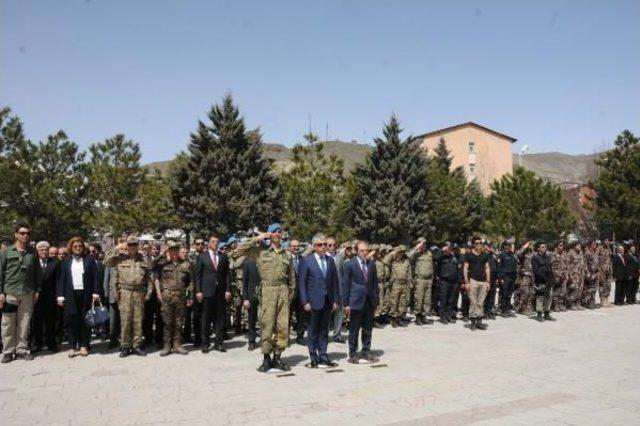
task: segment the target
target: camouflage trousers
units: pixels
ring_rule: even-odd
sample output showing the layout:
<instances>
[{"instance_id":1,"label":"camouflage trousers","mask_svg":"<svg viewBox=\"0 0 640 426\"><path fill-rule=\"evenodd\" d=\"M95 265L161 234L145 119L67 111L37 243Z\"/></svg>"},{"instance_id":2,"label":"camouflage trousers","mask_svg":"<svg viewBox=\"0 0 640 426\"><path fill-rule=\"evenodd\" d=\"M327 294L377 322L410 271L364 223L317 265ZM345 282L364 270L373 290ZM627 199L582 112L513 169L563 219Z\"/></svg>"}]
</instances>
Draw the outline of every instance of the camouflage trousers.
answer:
<instances>
[{"instance_id":1,"label":"camouflage trousers","mask_svg":"<svg viewBox=\"0 0 640 426\"><path fill-rule=\"evenodd\" d=\"M387 287L386 283L379 282L379 303L376 309L375 313L375 317L378 318L384 315L388 315L389 311L389 287Z\"/></svg>"},{"instance_id":2,"label":"camouflage trousers","mask_svg":"<svg viewBox=\"0 0 640 426\"><path fill-rule=\"evenodd\" d=\"M582 306L588 307L590 305L595 304L595 296L598 289L598 283L596 279L591 280L585 280L584 283L581 296Z\"/></svg>"},{"instance_id":3,"label":"camouflage trousers","mask_svg":"<svg viewBox=\"0 0 640 426\"><path fill-rule=\"evenodd\" d=\"M535 294L535 308L536 312L542 312L547 313L550 311L553 298L553 290L550 288L542 294Z\"/></svg>"},{"instance_id":4,"label":"camouflage trousers","mask_svg":"<svg viewBox=\"0 0 640 426\"><path fill-rule=\"evenodd\" d=\"M527 315L532 313L532 309L533 300L535 293L533 287L533 281L531 276L527 275L519 276L518 282L518 286L514 294L514 310L519 313Z\"/></svg>"},{"instance_id":5,"label":"camouflage trousers","mask_svg":"<svg viewBox=\"0 0 640 426\"><path fill-rule=\"evenodd\" d=\"M184 316L186 301L186 297L183 291L167 290L163 290L162 295L161 315L164 323L164 343L165 347L170 346L177 347L181 345L182 341L182 329L184 321Z\"/></svg>"},{"instance_id":6,"label":"camouflage trousers","mask_svg":"<svg viewBox=\"0 0 640 426\"><path fill-rule=\"evenodd\" d=\"M598 278L598 288L600 299L601 304L604 306L610 306L610 302L609 299L611 291L611 283L606 274L600 274Z\"/></svg>"},{"instance_id":7,"label":"camouflage trousers","mask_svg":"<svg viewBox=\"0 0 640 426\"><path fill-rule=\"evenodd\" d=\"M392 281L390 295L390 315L394 318L399 318L406 313L407 308L409 299L409 290L410 292L409 284L405 281Z\"/></svg>"},{"instance_id":8,"label":"camouflage trousers","mask_svg":"<svg viewBox=\"0 0 640 426\"><path fill-rule=\"evenodd\" d=\"M231 286L231 293L232 297L231 304L229 307L230 314L233 319L232 324L237 328L245 327L248 323L247 310L242 308L242 290L241 286L234 282Z\"/></svg>"},{"instance_id":9,"label":"camouflage trousers","mask_svg":"<svg viewBox=\"0 0 640 426\"><path fill-rule=\"evenodd\" d=\"M144 316L144 303L145 291L120 289L119 294L119 305L121 324L121 336L120 341L122 349L138 348L142 345L143 329L142 324Z\"/></svg>"},{"instance_id":10,"label":"camouflage trousers","mask_svg":"<svg viewBox=\"0 0 640 426\"><path fill-rule=\"evenodd\" d=\"M567 303L570 307L575 305L581 302L583 287L583 282L572 282L567 285Z\"/></svg>"},{"instance_id":11,"label":"camouflage trousers","mask_svg":"<svg viewBox=\"0 0 640 426\"><path fill-rule=\"evenodd\" d=\"M433 278L427 279L416 279L415 291L414 296L414 310L417 315L430 315L431 313L432 294Z\"/></svg>"},{"instance_id":12,"label":"camouflage trousers","mask_svg":"<svg viewBox=\"0 0 640 426\"><path fill-rule=\"evenodd\" d=\"M279 354L285 350L289 342L289 307L290 301L289 288L286 286L266 286L262 285L261 290L260 308L261 346L262 354L268 354L272 353Z\"/></svg>"},{"instance_id":13,"label":"camouflage trousers","mask_svg":"<svg viewBox=\"0 0 640 426\"><path fill-rule=\"evenodd\" d=\"M566 280L561 280L563 281L558 282L556 288L554 286L552 300L553 298L553 306L555 311L565 310L566 304L566 295L567 289Z\"/></svg>"}]
</instances>

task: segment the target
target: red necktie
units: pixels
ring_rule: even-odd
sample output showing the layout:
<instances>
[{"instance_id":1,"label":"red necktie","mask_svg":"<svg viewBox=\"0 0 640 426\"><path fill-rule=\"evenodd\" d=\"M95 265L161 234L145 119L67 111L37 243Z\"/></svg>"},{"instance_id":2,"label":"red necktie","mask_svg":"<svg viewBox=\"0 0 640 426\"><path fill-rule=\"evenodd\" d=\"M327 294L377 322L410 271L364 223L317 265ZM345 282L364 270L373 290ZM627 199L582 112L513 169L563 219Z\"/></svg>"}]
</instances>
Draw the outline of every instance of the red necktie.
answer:
<instances>
[{"instance_id":1,"label":"red necktie","mask_svg":"<svg viewBox=\"0 0 640 426\"><path fill-rule=\"evenodd\" d=\"M216 269L217 271L217 257L215 253L211 252L211 259L215 270Z\"/></svg>"}]
</instances>

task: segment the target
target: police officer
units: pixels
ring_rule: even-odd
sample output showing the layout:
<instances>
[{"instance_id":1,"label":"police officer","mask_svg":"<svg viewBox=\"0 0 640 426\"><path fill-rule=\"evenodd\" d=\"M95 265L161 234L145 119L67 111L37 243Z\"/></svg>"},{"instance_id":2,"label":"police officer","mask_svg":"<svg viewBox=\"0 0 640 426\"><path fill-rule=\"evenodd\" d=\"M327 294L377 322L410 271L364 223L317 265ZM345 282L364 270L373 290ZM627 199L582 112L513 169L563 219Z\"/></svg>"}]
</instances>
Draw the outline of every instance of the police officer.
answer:
<instances>
[{"instance_id":1,"label":"police officer","mask_svg":"<svg viewBox=\"0 0 640 426\"><path fill-rule=\"evenodd\" d=\"M191 305L192 284L191 267L189 261L180 259L180 244L172 241L164 252L152 262L152 266L154 274L157 299L161 306L161 313L164 324L164 346L159 356L167 356L172 352L184 355L189 354L182 346L182 328L184 320L184 312L187 304Z\"/></svg>"},{"instance_id":2,"label":"police officer","mask_svg":"<svg viewBox=\"0 0 640 426\"><path fill-rule=\"evenodd\" d=\"M246 255L252 248L262 243L265 239L269 239L270 245L256 256L256 263L261 281L260 288L260 303L261 347L263 355L263 362L257 370L264 373L273 367L287 372L291 368L281 359L281 355L288 345L289 335L289 308L295 289L295 278L289 253L281 247L283 233L281 224L276 223L269 226L268 231L257 236L240 245L237 250L239 255Z\"/></svg>"},{"instance_id":3,"label":"police officer","mask_svg":"<svg viewBox=\"0 0 640 426\"><path fill-rule=\"evenodd\" d=\"M534 247L535 253L531 260L533 276L533 285L535 292L535 307L537 315L537 320L540 322L547 320L554 321L555 319L551 317L550 312L552 297L553 276L547 253L547 248L545 242L536 242Z\"/></svg>"},{"instance_id":4,"label":"police officer","mask_svg":"<svg viewBox=\"0 0 640 426\"><path fill-rule=\"evenodd\" d=\"M442 251L438 263L437 272L440 289L440 304L439 311L441 323L446 324L450 322L456 323L456 315L454 310L456 302L457 291L460 280L460 268L457 256L453 254L451 243L446 242L442 247Z\"/></svg>"},{"instance_id":5,"label":"police officer","mask_svg":"<svg viewBox=\"0 0 640 426\"><path fill-rule=\"evenodd\" d=\"M509 241L504 241L501 246L501 251L497 259L497 272L498 284L500 287L500 309L502 317L515 317L516 315L512 310L512 304L511 302L515 287L517 275L518 261L513 249L513 245Z\"/></svg>"},{"instance_id":6,"label":"police officer","mask_svg":"<svg viewBox=\"0 0 640 426\"><path fill-rule=\"evenodd\" d=\"M121 350L120 357L125 357L133 353L140 356L145 356L146 352L141 348L143 335L142 324L144 313L144 302L149 299L153 291L153 281L150 274L149 265L138 250L139 244L138 238L134 236L129 236L125 244L120 244L106 254L104 261L105 266L115 267L118 276L117 285L117 297L121 320Z\"/></svg>"}]
</instances>

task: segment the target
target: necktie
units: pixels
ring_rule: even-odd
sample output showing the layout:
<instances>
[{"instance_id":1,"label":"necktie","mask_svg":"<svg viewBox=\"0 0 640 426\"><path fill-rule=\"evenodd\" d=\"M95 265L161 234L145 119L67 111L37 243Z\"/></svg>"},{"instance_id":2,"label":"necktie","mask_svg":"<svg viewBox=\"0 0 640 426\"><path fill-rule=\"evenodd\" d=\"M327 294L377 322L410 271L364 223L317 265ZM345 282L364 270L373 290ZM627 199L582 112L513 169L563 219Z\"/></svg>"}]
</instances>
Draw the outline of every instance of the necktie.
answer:
<instances>
[{"instance_id":1,"label":"necktie","mask_svg":"<svg viewBox=\"0 0 640 426\"><path fill-rule=\"evenodd\" d=\"M211 257L214 268L215 269L217 270L217 258L216 253L212 252L211 252Z\"/></svg>"},{"instance_id":2,"label":"necktie","mask_svg":"<svg viewBox=\"0 0 640 426\"><path fill-rule=\"evenodd\" d=\"M366 263L364 261L361 263L362 267L362 271L365 282L367 281L367 270Z\"/></svg>"},{"instance_id":3,"label":"necktie","mask_svg":"<svg viewBox=\"0 0 640 426\"><path fill-rule=\"evenodd\" d=\"M325 256L320 256L320 267L324 277L326 277L326 261L324 257Z\"/></svg>"}]
</instances>

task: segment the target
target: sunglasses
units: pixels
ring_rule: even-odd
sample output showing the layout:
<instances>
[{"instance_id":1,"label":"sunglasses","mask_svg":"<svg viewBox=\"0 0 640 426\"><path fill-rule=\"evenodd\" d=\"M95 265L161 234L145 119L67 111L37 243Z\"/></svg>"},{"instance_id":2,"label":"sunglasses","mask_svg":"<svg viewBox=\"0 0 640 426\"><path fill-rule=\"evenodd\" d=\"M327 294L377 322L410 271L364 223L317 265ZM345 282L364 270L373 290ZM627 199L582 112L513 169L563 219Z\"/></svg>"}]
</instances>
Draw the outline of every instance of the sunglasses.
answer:
<instances>
[{"instance_id":1,"label":"sunglasses","mask_svg":"<svg viewBox=\"0 0 640 426\"><path fill-rule=\"evenodd\" d=\"M325 246L328 244L324 243L317 243L314 245L319 246Z\"/></svg>"},{"instance_id":2,"label":"sunglasses","mask_svg":"<svg viewBox=\"0 0 640 426\"><path fill-rule=\"evenodd\" d=\"M334 247L335 245L335 243L328 243L327 246Z\"/></svg>"},{"instance_id":3,"label":"sunglasses","mask_svg":"<svg viewBox=\"0 0 640 426\"><path fill-rule=\"evenodd\" d=\"M19 231L18 234L21 235L30 235L30 232L28 231Z\"/></svg>"}]
</instances>

